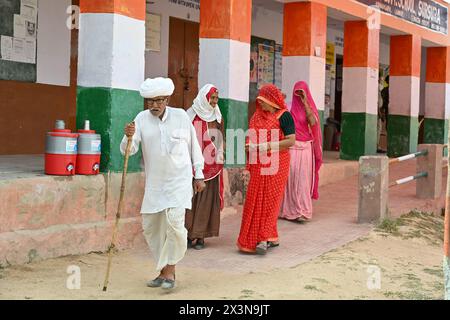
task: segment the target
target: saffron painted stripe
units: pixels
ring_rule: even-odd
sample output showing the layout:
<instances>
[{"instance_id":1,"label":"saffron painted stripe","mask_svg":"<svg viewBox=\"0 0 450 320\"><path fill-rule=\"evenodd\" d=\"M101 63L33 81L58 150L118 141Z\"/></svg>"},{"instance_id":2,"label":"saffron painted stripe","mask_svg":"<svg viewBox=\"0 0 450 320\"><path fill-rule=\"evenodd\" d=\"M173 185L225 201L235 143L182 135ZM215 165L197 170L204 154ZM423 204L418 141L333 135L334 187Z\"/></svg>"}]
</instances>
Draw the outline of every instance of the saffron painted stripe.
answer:
<instances>
[{"instance_id":1,"label":"saffron painted stripe","mask_svg":"<svg viewBox=\"0 0 450 320\"><path fill-rule=\"evenodd\" d=\"M378 115L378 69L366 68L349 68L343 67L343 85L342 108L342 112L351 113L366 113L374 115Z\"/></svg>"},{"instance_id":2,"label":"saffron painted stripe","mask_svg":"<svg viewBox=\"0 0 450 320\"><path fill-rule=\"evenodd\" d=\"M444 119L448 119L450 115L450 84L442 83L433 83L427 82L425 92L425 118Z\"/></svg>"},{"instance_id":3,"label":"saffron painted stripe","mask_svg":"<svg viewBox=\"0 0 450 320\"><path fill-rule=\"evenodd\" d=\"M420 104L420 77L402 76L391 76L389 89L390 93L389 114L395 115L410 116L417 117L419 112Z\"/></svg>"},{"instance_id":4,"label":"saffron painted stripe","mask_svg":"<svg viewBox=\"0 0 450 320\"><path fill-rule=\"evenodd\" d=\"M145 21L146 7L146 1L140 0L80 0L80 13L113 13L122 15L130 17L136 19L140 20Z\"/></svg>"},{"instance_id":5,"label":"saffron painted stripe","mask_svg":"<svg viewBox=\"0 0 450 320\"><path fill-rule=\"evenodd\" d=\"M250 44L226 39L200 39L199 72L199 88L208 83L212 83L216 85L220 92L220 96L224 98L245 102L249 102L249 76L250 64L249 60L250 54Z\"/></svg>"},{"instance_id":6,"label":"saffron painted stripe","mask_svg":"<svg viewBox=\"0 0 450 320\"><path fill-rule=\"evenodd\" d=\"M391 36L391 43L390 60L391 64L390 71L391 78L394 76L414 76L420 78L421 70L421 38L416 35L401 35L399 36Z\"/></svg>"},{"instance_id":7,"label":"saffron painted stripe","mask_svg":"<svg viewBox=\"0 0 450 320\"><path fill-rule=\"evenodd\" d=\"M344 45L344 67L362 67L379 68L379 46L380 30L376 29L369 29L367 21L346 21L344 24L344 36L345 40Z\"/></svg>"},{"instance_id":8,"label":"saffron painted stripe","mask_svg":"<svg viewBox=\"0 0 450 320\"><path fill-rule=\"evenodd\" d=\"M130 90L138 90L144 78L145 64L144 53L145 55L145 22L117 14L93 14L89 13L80 15L79 47L78 68L78 85L85 87L97 87L116 88Z\"/></svg>"},{"instance_id":9,"label":"saffron painted stripe","mask_svg":"<svg viewBox=\"0 0 450 320\"><path fill-rule=\"evenodd\" d=\"M436 83L450 83L450 47L432 47L427 49L427 60L426 81Z\"/></svg>"},{"instance_id":10,"label":"saffron painted stripe","mask_svg":"<svg viewBox=\"0 0 450 320\"><path fill-rule=\"evenodd\" d=\"M314 100L319 111L320 110L324 110L325 84L325 59L319 57L305 56L283 56L282 61L282 90L286 95L286 100L289 105L292 101L294 84L301 80L306 81L310 88Z\"/></svg>"},{"instance_id":11,"label":"saffron painted stripe","mask_svg":"<svg viewBox=\"0 0 450 320\"><path fill-rule=\"evenodd\" d=\"M201 0L200 17L200 38L217 39L224 39L233 40L241 42L250 43L251 33L252 5L252 0Z\"/></svg>"}]
</instances>

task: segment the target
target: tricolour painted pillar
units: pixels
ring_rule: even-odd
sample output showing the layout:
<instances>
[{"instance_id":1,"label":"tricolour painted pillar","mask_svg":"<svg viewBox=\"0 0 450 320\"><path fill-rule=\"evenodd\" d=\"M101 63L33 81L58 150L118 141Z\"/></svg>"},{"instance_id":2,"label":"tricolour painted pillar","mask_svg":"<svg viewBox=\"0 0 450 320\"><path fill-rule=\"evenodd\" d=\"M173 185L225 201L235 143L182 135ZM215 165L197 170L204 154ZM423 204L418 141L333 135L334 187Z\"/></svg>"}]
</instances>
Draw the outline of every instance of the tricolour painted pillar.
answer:
<instances>
[{"instance_id":1,"label":"tricolour painted pillar","mask_svg":"<svg viewBox=\"0 0 450 320\"><path fill-rule=\"evenodd\" d=\"M375 154L377 145L377 124L378 102L379 38L380 29L374 28L370 28L368 21L346 21L344 29L344 57L343 80L342 115L341 131L342 129L340 159L353 160L357 160L360 156Z\"/></svg>"},{"instance_id":2,"label":"tricolour painted pillar","mask_svg":"<svg viewBox=\"0 0 450 320\"><path fill-rule=\"evenodd\" d=\"M251 26L252 12L252 0L202 0L200 10L200 46L199 69L199 88L208 83L214 84L219 89L219 106L224 118L226 130L247 130L248 124L249 83ZM235 142L234 156L230 156L227 143L227 156L226 163L228 167L245 165L245 157L238 157L238 147ZM227 141L231 147L231 142Z\"/></svg>"},{"instance_id":3,"label":"tricolour painted pillar","mask_svg":"<svg viewBox=\"0 0 450 320\"><path fill-rule=\"evenodd\" d=\"M447 143L448 129L448 123L450 108L450 47L433 47L427 49L427 61L425 103L424 138L424 143L431 144L443 144Z\"/></svg>"},{"instance_id":4,"label":"tricolour painted pillar","mask_svg":"<svg viewBox=\"0 0 450 320\"><path fill-rule=\"evenodd\" d=\"M80 0L80 20L78 66L77 117L77 127L82 128L85 120L90 120L91 128L102 135L101 171L121 171L123 167L123 157L120 153L119 146L123 136L123 129L126 123L132 121L136 114L143 110L143 101L139 93L139 88L144 79L145 27L145 0ZM129 171L140 171L140 156L132 156L129 162Z\"/></svg>"},{"instance_id":5,"label":"tricolour painted pillar","mask_svg":"<svg viewBox=\"0 0 450 320\"><path fill-rule=\"evenodd\" d=\"M396 157L416 152L418 141L418 119L420 103L420 85L421 63L421 41L420 37L411 35L403 35L399 36L392 36L390 44L390 70L389 101L388 126L387 130L388 134L388 157Z\"/></svg>"},{"instance_id":6,"label":"tricolour painted pillar","mask_svg":"<svg viewBox=\"0 0 450 320\"><path fill-rule=\"evenodd\" d=\"M287 95L286 99L289 104L292 100L293 89L296 82L302 80L308 83L321 118L321 123L323 128L324 101L325 95L325 78L327 26L327 7L321 4L310 2L296 2L284 4L283 54L282 75L283 92Z\"/></svg>"}]
</instances>

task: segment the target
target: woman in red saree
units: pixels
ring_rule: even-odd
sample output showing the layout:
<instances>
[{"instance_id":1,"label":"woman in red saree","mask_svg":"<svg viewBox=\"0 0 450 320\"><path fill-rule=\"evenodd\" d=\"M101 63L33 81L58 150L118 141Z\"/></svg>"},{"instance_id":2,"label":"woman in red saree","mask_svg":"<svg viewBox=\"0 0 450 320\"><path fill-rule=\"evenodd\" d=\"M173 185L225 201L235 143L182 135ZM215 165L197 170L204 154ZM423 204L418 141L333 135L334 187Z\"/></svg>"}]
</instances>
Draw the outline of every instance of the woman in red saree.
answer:
<instances>
[{"instance_id":1,"label":"woman in red saree","mask_svg":"<svg viewBox=\"0 0 450 320\"><path fill-rule=\"evenodd\" d=\"M290 173L280 214L281 218L300 222L309 221L312 217L313 210L312 199L318 199L319 195L318 190L319 174L319 170L322 164L322 138L320 121L318 111L315 104L308 86L305 82L301 81L295 84L291 109L290 110L295 122L296 132L296 141L294 146L290 148L291 161L290 168Z\"/></svg>"},{"instance_id":2,"label":"woman in red saree","mask_svg":"<svg viewBox=\"0 0 450 320\"><path fill-rule=\"evenodd\" d=\"M237 243L238 248L244 252L266 254L268 248L278 246L277 220L289 171L290 156L288 148L295 143L295 128L293 119L288 110L281 91L275 85L265 85L261 89L256 100L256 111L250 121L246 149L249 153L247 169L250 173L250 180L246 195L239 237Z\"/></svg>"}]
</instances>

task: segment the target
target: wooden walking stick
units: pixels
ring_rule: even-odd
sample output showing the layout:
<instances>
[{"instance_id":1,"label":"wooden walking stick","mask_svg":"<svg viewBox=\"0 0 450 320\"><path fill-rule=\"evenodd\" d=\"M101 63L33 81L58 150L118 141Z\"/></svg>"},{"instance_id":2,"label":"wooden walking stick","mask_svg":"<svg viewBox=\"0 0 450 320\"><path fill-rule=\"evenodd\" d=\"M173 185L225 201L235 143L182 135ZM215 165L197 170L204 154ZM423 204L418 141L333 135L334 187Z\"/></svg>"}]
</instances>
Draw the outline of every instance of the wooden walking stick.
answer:
<instances>
[{"instance_id":1,"label":"wooden walking stick","mask_svg":"<svg viewBox=\"0 0 450 320\"><path fill-rule=\"evenodd\" d=\"M109 278L113 252L115 247L115 243L117 231L123 205L123 201L125 188L125 180L127 171L129 155L131 149L132 141L132 137L128 137L126 150L125 154L124 167L123 171L121 184L120 195L116 217L115 223L113 229L111 243L108 249L108 253L109 253L107 269L105 278L104 282L103 291L107 291L107 289Z\"/></svg>"}]
</instances>

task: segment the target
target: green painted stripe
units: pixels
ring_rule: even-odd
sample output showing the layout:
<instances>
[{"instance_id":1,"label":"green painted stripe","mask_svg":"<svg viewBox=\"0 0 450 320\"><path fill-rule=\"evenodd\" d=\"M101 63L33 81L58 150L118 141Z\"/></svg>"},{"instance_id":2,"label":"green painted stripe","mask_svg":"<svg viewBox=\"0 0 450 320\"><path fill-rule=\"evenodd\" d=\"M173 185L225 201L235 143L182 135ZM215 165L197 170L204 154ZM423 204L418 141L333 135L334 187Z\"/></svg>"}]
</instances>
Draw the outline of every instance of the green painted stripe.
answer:
<instances>
[{"instance_id":1,"label":"green painted stripe","mask_svg":"<svg viewBox=\"0 0 450 320\"><path fill-rule=\"evenodd\" d=\"M360 156L367 155L372 155L376 154L377 142L377 115L375 115L364 113L348 113L342 112L342 121L341 128L342 132L341 139L341 145L340 158L346 160L358 160Z\"/></svg>"},{"instance_id":2,"label":"green painted stripe","mask_svg":"<svg viewBox=\"0 0 450 320\"><path fill-rule=\"evenodd\" d=\"M441 119L425 118L424 123L424 144L446 144L448 137L448 127L449 125L448 120Z\"/></svg>"},{"instance_id":3,"label":"green painted stripe","mask_svg":"<svg viewBox=\"0 0 450 320\"><path fill-rule=\"evenodd\" d=\"M225 99L221 98L219 101L219 107L222 113L224 120L225 129L239 130L240 129L246 132L248 128L248 103L235 100L231 99ZM232 141L226 137L226 167L241 167L245 166L245 157L242 157L242 148L238 149L239 142L236 136ZM238 157L240 151L240 157ZM229 157L231 154L231 158Z\"/></svg>"},{"instance_id":4,"label":"green painted stripe","mask_svg":"<svg viewBox=\"0 0 450 320\"><path fill-rule=\"evenodd\" d=\"M124 158L120 152L119 147L121 141L123 137L123 129L126 123L132 121L137 114L143 110L143 99L137 91L119 89L103 88L93 88L77 87L77 128L83 128L85 120L90 120L91 128L101 135L102 141L101 172L106 172L110 171L119 172L123 170L123 164ZM141 159L141 152L129 158L128 171L133 172L141 171L140 165Z\"/></svg>"},{"instance_id":5,"label":"green painted stripe","mask_svg":"<svg viewBox=\"0 0 450 320\"><path fill-rule=\"evenodd\" d=\"M388 157L397 157L417 152L418 136L418 117L413 117L398 115L388 115L388 126L387 130L388 134Z\"/></svg>"}]
</instances>

